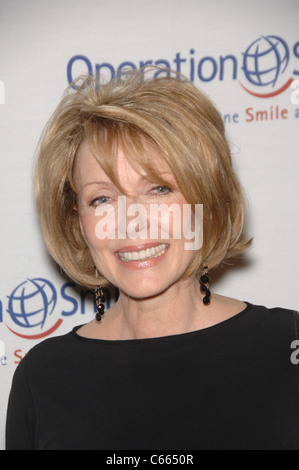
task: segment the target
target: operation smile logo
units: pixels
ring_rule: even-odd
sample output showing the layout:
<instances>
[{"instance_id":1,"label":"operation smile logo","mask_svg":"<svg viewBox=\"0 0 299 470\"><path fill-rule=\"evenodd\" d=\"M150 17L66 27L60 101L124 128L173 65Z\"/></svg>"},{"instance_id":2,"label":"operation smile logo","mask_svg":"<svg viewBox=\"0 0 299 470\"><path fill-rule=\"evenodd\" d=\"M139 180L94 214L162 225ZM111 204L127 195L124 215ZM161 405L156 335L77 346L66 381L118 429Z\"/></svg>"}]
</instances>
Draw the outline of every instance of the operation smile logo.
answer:
<instances>
[{"instance_id":1,"label":"operation smile logo","mask_svg":"<svg viewBox=\"0 0 299 470\"><path fill-rule=\"evenodd\" d=\"M12 290L11 294L7 296L7 307L4 313L3 302L0 302L0 326L3 322L10 332L22 339L35 340L40 340L48 336L57 331L65 319L76 314L84 315L88 312L93 313L95 309L93 293L91 291L75 290L76 285L72 282L68 282L62 285L61 289L57 289L52 282L47 279L38 277L25 280ZM110 293L105 291L107 309L110 307Z\"/></svg>"},{"instance_id":2,"label":"operation smile logo","mask_svg":"<svg viewBox=\"0 0 299 470\"><path fill-rule=\"evenodd\" d=\"M155 65L168 68L183 74L194 82L197 78L200 82L207 83L215 81L236 80L247 93L257 98L273 98L285 92L291 85L295 77L299 75L299 62L297 69L292 69L290 62L294 57L299 59L299 41L291 47L283 38L275 35L263 35L256 39L241 53L241 57L237 57L233 54L222 55L218 57L206 56L196 60L196 51L192 47L189 51L189 57L183 56L181 52L176 52L174 59L140 60L138 64L128 61L123 62L116 67L109 62L97 63L93 65L91 60L87 56L81 55L75 55L69 61L67 67L67 77L70 84L79 74L86 73L99 79L111 80L117 75L124 75L128 69L136 69L149 65ZM159 70L154 75L158 76L166 71Z\"/></svg>"},{"instance_id":3,"label":"operation smile logo","mask_svg":"<svg viewBox=\"0 0 299 470\"><path fill-rule=\"evenodd\" d=\"M39 328L43 330L46 322L53 313L57 302L57 293L53 284L48 280L40 278L28 279L16 287L8 298L8 307L7 311L15 325L24 329L34 329ZM62 319L58 319L49 329L40 333L30 335L20 333L10 327L6 324L7 328L13 333L21 338L32 339L41 339L56 331L63 321Z\"/></svg>"},{"instance_id":4,"label":"operation smile logo","mask_svg":"<svg viewBox=\"0 0 299 470\"><path fill-rule=\"evenodd\" d=\"M261 88L271 86L274 90L267 93L262 93L253 91L248 88L240 81L241 85L245 91L254 96L260 98L272 98L286 91L291 85L295 78L289 77L285 83L277 89L275 89L279 80L285 73L288 67L290 59L290 51L288 45L285 40L277 36L261 36L250 45L243 55L243 64L242 69L248 82L252 85ZM299 48L299 42L294 48L295 56ZM294 71L294 74L299 75L299 71Z\"/></svg>"}]
</instances>

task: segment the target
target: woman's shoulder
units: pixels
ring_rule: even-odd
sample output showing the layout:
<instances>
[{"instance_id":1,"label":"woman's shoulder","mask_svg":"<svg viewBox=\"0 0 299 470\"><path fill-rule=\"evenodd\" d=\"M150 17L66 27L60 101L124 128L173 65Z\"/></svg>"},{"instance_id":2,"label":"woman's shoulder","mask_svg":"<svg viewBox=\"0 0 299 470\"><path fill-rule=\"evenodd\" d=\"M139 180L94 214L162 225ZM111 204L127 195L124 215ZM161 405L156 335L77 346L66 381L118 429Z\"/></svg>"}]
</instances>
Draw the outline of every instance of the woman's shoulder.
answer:
<instances>
[{"instance_id":1,"label":"woman's shoulder","mask_svg":"<svg viewBox=\"0 0 299 470\"><path fill-rule=\"evenodd\" d=\"M239 337L248 344L255 345L257 349L265 347L273 349L277 351L283 348L289 350L294 341L299 340L299 314L297 310L293 310L289 308L268 306L261 304L257 304L247 301L242 302L228 297L217 296L218 308L218 312L221 312L221 319L219 323L220 331L225 332L225 334L231 338ZM219 332L219 327L215 329Z\"/></svg>"},{"instance_id":2,"label":"woman's shoulder","mask_svg":"<svg viewBox=\"0 0 299 470\"><path fill-rule=\"evenodd\" d=\"M58 364L63 364L65 357L72 355L72 351L70 347L70 339L71 334L67 332L67 334L55 337L51 337L44 340L32 347L18 365L13 375L13 383L14 387L25 388L30 384L39 382L46 374L52 375L53 371Z\"/></svg>"},{"instance_id":3,"label":"woman's shoulder","mask_svg":"<svg viewBox=\"0 0 299 470\"><path fill-rule=\"evenodd\" d=\"M271 322L273 328L278 327L280 323L285 324L290 324L294 325L298 323L299 317L298 311L282 307L271 307L261 304L257 304L247 301L242 301L237 299L214 294L213 299L214 308L210 309L212 313L216 312L216 316L219 315L219 319L223 321L233 319L237 319L242 317L246 318L248 322L253 323L257 322L261 325L264 322Z\"/></svg>"},{"instance_id":4,"label":"woman's shoulder","mask_svg":"<svg viewBox=\"0 0 299 470\"><path fill-rule=\"evenodd\" d=\"M262 305L247 303L246 315L244 315L245 323L241 326L246 329L248 334L254 342L271 345L271 348L280 350L280 346L289 350L293 341L299 340L299 315L298 311L282 307L269 307Z\"/></svg>"},{"instance_id":5,"label":"woman's shoulder","mask_svg":"<svg viewBox=\"0 0 299 470\"><path fill-rule=\"evenodd\" d=\"M248 303L251 307L251 311L262 318L265 318L265 320L269 320L275 323L281 323L290 322L297 325L299 318L299 311L283 307L269 307L262 305L252 304Z\"/></svg>"},{"instance_id":6,"label":"woman's shoulder","mask_svg":"<svg viewBox=\"0 0 299 470\"><path fill-rule=\"evenodd\" d=\"M73 341L72 336L73 336L72 332L68 332L68 333L58 336L48 338L33 346L28 352L19 365L28 370L28 371L32 371L42 369L46 370L50 366L58 361L62 362L63 358L71 356L74 354L74 349L72 345Z\"/></svg>"}]
</instances>

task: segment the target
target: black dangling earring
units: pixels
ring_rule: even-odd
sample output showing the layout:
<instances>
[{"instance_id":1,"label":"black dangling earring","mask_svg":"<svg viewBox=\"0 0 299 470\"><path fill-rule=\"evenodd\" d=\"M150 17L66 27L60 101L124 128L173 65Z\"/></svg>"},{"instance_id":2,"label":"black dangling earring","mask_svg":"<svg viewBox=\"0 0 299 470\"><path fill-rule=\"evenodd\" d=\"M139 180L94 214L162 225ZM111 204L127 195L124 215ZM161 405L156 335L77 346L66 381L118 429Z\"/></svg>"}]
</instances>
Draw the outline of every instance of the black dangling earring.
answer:
<instances>
[{"instance_id":1,"label":"black dangling earring","mask_svg":"<svg viewBox=\"0 0 299 470\"><path fill-rule=\"evenodd\" d=\"M208 270L208 266L204 266L203 269L203 273L200 278L200 287L202 292L206 294L205 295L203 299L203 303L204 305L208 305L210 303L210 299L211 293L209 287L209 281Z\"/></svg>"},{"instance_id":2,"label":"black dangling earring","mask_svg":"<svg viewBox=\"0 0 299 470\"><path fill-rule=\"evenodd\" d=\"M105 303L105 298L102 287L101 286L97 286L95 290L95 300L97 313L96 314L96 319L97 321L101 321L102 316L105 312L105 306L104 301ZM96 274L97 279L99 276L99 274L96 267L95 266Z\"/></svg>"}]
</instances>

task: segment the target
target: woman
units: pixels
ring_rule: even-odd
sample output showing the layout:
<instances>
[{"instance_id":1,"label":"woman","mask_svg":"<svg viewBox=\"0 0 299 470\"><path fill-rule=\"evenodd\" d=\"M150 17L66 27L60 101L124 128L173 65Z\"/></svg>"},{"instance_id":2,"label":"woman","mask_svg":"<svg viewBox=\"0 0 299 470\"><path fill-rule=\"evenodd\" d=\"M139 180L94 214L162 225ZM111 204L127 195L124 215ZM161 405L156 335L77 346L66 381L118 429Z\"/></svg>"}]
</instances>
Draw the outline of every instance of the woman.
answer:
<instances>
[{"instance_id":1,"label":"woman","mask_svg":"<svg viewBox=\"0 0 299 470\"><path fill-rule=\"evenodd\" d=\"M291 363L291 343L298 338L298 313L278 308L271 309L211 293L209 282L209 270L244 252L251 244L243 234L244 206L240 184L233 170L222 119L212 103L192 83L154 71L154 77L145 76L143 69L101 86L89 77L66 94L46 128L41 144L36 171L37 205L44 237L50 254L66 273L79 284L95 290L97 313L95 320L61 337L48 339L32 349L17 369L12 386L7 419L7 449L169 449L299 449L298 366ZM119 300L106 313L102 288L111 285L119 289ZM190 233L195 237L199 230L203 236L202 244L190 243Z\"/></svg>"}]
</instances>

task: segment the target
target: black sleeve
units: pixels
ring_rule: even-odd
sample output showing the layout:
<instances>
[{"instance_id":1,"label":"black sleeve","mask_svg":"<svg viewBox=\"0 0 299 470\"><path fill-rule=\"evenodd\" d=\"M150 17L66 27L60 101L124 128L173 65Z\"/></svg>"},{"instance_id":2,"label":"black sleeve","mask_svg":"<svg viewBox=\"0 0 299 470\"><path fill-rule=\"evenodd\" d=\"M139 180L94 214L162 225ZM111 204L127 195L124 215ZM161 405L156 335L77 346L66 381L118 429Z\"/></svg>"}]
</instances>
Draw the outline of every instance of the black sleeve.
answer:
<instances>
[{"instance_id":1,"label":"black sleeve","mask_svg":"<svg viewBox=\"0 0 299 470\"><path fill-rule=\"evenodd\" d=\"M12 386L10 394L7 414L6 433L6 450L35 450L34 442L36 417L33 400L26 376L26 358L24 358L17 368L14 375Z\"/></svg>"}]
</instances>

